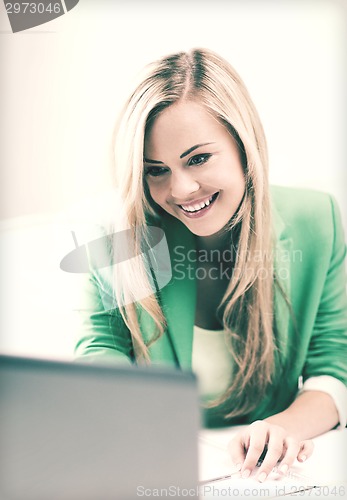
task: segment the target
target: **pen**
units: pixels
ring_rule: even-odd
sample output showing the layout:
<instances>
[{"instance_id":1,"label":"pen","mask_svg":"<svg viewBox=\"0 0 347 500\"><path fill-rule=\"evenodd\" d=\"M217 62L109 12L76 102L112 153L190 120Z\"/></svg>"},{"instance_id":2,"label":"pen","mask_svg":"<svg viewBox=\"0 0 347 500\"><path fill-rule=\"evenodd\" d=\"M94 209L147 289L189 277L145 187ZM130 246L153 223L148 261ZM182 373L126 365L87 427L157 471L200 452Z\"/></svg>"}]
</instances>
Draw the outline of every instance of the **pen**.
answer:
<instances>
[{"instance_id":1,"label":"pen","mask_svg":"<svg viewBox=\"0 0 347 500\"><path fill-rule=\"evenodd\" d=\"M313 481L306 476L293 471L290 468L286 474L280 474L281 477L285 477L289 479L298 479L305 482L308 486ZM200 481L199 484L202 485L213 482L230 479L241 474L239 469L234 471L229 474L222 475L208 480ZM277 467L274 467L270 473L277 473ZM259 468L262 463L262 460L259 460L256 466ZM315 487L318 485L310 485L310 489Z\"/></svg>"}]
</instances>

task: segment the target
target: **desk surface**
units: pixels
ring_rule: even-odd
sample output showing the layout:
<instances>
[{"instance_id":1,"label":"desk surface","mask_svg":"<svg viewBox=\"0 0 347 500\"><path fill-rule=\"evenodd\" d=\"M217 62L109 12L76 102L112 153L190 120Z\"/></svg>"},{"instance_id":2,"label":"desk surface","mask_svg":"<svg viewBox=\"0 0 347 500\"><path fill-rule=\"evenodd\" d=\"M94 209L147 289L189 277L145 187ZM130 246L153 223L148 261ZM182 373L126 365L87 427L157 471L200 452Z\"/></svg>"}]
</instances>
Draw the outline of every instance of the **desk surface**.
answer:
<instances>
[{"instance_id":1,"label":"desk surface","mask_svg":"<svg viewBox=\"0 0 347 500\"><path fill-rule=\"evenodd\" d=\"M347 499L347 475L346 471L347 455L347 429L331 431L314 439L315 447L313 454L304 464L295 461L286 478L280 478L275 474L271 474L265 483L260 483L252 477L245 480L236 475L229 479L219 480L214 479L230 474L232 465L226 449L227 443L241 427L234 427L225 429L207 430L202 430L199 441L200 469L200 480L202 484L200 489L201 499L222 497L275 498L287 497L291 496L330 499L340 500Z\"/></svg>"}]
</instances>

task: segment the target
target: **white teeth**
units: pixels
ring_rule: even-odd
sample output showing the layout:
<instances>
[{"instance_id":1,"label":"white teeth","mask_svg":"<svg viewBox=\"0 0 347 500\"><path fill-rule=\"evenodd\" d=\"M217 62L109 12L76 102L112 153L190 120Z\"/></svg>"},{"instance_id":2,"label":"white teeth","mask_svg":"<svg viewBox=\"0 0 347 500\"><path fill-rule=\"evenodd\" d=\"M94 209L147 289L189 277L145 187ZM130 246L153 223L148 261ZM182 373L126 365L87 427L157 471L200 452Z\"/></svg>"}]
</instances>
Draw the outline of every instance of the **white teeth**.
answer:
<instances>
[{"instance_id":1,"label":"white teeth","mask_svg":"<svg viewBox=\"0 0 347 500\"><path fill-rule=\"evenodd\" d=\"M198 203L200 204L190 205L181 205L181 206L185 211L192 212L200 210L206 206L210 206L209 205L212 201L213 196L210 197L210 198L203 202Z\"/></svg>"}]
</instances>

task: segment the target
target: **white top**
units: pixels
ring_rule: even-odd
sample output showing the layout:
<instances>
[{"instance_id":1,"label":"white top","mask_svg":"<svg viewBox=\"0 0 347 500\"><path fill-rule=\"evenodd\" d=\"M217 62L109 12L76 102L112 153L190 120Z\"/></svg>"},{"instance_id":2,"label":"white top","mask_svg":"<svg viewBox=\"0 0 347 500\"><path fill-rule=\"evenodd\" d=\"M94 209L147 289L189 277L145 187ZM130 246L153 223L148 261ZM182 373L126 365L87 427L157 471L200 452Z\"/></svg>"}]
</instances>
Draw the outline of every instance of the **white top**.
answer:
<instances>
[{"instance_id":1,"label":"white top","mask_svg":"<svg viewBox=\"0 0 347 500\"><path fill-rule=\"evenodd\" d=\"M232 357L226 345L224 330L209 330L194 326L194 331L192 355L192 370L197 376L200 395L203 400L214 399L221 395L227 388L230 384L230 380L232 371Z\"/></svg>"},{"instance_id":2,"label":"white top","mask_svg":"<svg viewBox=\"0 0 347 500\"><path fill-rule=\"evenodd\" d=\"M209 330L194 326L194 331L192 357L192 370L197 375L200 395L203 400L211 400L216 398L222 394L230 384L230 380L232 372L232 357L229 351L226 343L224 330ZM347 387L337 378L327 375L308 378L302 386L298 394L308 390L313 390L325 392L331 396L336 406L339 416L339 428L345 427L347 422Z\"/></svg>"}]
</instances>

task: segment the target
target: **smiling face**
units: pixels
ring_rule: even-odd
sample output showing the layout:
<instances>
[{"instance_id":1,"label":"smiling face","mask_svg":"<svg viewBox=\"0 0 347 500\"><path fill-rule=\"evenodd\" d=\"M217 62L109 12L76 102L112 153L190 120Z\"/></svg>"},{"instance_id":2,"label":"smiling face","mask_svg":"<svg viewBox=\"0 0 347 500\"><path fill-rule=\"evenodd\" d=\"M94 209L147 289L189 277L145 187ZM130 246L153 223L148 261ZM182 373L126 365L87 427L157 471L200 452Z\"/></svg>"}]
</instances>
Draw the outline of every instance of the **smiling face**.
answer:
<instances>
[{"instance_id":1,"label":"smiling face","mask_svg":"<svg viewBox=\"0 0 347 500\"><path fill-rule=\"evenodd\" d=\"M241 202L245 189L245 180L238 145L227 129L202 106L193 101L182 101L172 105L161 112L154 122L145 139L144 163L145 177L152 199L164 210L184 223L193 234L203 237L216 234L229 222Z\"/></svg>"}]
</instances>

